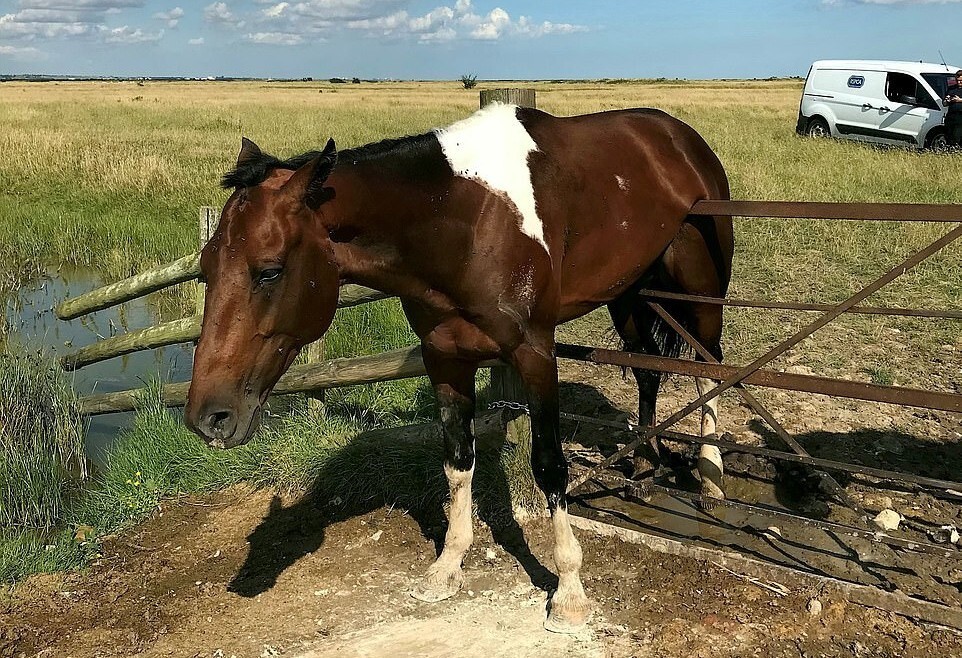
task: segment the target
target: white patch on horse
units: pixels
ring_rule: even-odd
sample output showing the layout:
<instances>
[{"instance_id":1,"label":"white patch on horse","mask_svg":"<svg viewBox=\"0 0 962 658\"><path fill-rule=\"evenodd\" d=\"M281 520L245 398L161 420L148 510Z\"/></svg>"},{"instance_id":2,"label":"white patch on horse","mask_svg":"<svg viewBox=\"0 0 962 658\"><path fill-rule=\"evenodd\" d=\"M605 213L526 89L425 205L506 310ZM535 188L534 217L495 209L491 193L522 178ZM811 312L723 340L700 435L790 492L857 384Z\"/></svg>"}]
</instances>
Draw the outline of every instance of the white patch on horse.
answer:
<instances>
[{"instance_id":1,"label":"white patch on horse","mask_svg":"<svg viewBox=\"0 0 962 658\"><path fill-rule=\"evenodd\" d=\"M498 307L500 311L513 319L523 331L530 317L535 298L534 277L535 272L533 263L529 260L526 264L512 271L511 278L508 288L500 293L498 299Z\"/></svg>"},{"instance_id":2,"label":"white patch on horse","mask_svg":"<svg viewBox=\"0 0 962 658\"><path fill-rule=\"evenodd\" d=\"M528 161L529 153L539 150L537 145L516 116L517 106L494 103L471 116L448 127L434 131L451 168L457 176L478 181L489 189L506 197L515 207L521 219L520 231L538 242L548 251L542 222L538 215Z\"/></svg>"},{"instance_id":3,"label":"white patch on horse","mask_svg":"<svg viewBox=\"0 0 962 658\"><path fill-rule=\"evenodd\" d=\"M619 188L620 189L625 192L629 191L630 187L629 180L619 175L615 175L616 182Z\"/></svg>"},{"instance_id":4,"label":"white patch on horse","mask_svg":"<svg viewBox=\"0 0 962 658\"><path fill-rule=\"evenodd\" d=\"M722 457L719 448L713 445L703 444L699 450L698 468L702 482L702 494L714 498L721 499L725 498L722 486L722 480L724 469ZM717 433L718 411L718 396L703 404L701 412L701 437L712 437ZM700 397L716 386L717 382L711 379L696 377L696 389Z\"/></svg>"}]
</instances>

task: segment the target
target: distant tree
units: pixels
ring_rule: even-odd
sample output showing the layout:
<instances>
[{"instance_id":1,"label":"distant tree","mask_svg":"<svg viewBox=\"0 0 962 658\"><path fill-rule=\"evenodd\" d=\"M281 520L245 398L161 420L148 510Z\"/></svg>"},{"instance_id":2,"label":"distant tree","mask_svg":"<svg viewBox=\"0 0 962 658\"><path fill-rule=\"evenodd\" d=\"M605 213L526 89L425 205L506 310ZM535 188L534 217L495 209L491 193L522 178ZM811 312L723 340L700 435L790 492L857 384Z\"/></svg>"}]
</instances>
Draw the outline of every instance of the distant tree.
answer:
<instances>
[{"instance_id":1,"label":"distant tree","mask_svg":"<svg viewBox=\"0 0 962 658\"><path fill-rule=\"evenodd\" d=\"M477 83L477 75L469 74L465 74L460 77L460 81L462 82L464 89L472 89L476 87Z\"/></svg>"},{"instance_id":2,"label":"distant tree","mask_svg":"<svg viewBox=\"0 0 962 658\"><path fill-rule=\"evenodd\" d=\"M352 80L352 83L355 84L360 84L361 82L361 81L358 77L354 77Z\"/></svg>"}]
</instances>

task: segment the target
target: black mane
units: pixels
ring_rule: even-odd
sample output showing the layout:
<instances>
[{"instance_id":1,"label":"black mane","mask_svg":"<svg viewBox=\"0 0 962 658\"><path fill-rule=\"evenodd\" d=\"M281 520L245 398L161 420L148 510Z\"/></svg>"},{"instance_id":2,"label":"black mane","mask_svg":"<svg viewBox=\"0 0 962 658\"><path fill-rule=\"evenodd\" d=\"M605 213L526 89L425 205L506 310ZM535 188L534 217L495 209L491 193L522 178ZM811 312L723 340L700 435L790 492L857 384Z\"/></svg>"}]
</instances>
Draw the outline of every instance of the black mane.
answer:
<instances>
[{"instance_id":1,"label":"black mane","mask_svg":"<svg viewBox=\"0 0 962 658\"><path fill-rule=\"evenodd\" d=\"M296 170L323 153L315 150L284 160L264 152L249 158L224 175L221 181L221 186L226 189L256 186L265 180L274 169ZM385 156L410 156L422 153L432 145L437 145L437 138L433 132L424 134L384 140L352 149L347 149L338 153L338 160L355 164L377 160Z\"/></svg>"}]
</instances>

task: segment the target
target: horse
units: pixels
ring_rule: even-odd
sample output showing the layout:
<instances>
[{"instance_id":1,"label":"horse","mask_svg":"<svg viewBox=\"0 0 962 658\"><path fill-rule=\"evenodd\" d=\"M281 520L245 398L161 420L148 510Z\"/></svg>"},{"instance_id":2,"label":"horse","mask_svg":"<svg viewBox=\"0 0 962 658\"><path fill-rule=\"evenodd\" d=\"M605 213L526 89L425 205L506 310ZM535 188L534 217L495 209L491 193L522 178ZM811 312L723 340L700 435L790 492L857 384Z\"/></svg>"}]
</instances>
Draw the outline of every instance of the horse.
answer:
<instances>
[{"instance_id":1,"label":"horse","mask_svg":"<svg viewBox=\"0 0 962 658\"><path fill-rule=\"evenodd\" d=\"M582 550L570 527L566 498L568 471L559 428L558 375L554 336L556 326L605 304L627 349L652 353L676 352L681 339L668 333L637 293L643 287L714 296L725 295L731 271L733 237L731 217L691 215L690 210L699 199L729 199L728 179L718 158L693 128L657 109L630 109L559 118L535 109L495 103L445 128L338 152L332 138L323 149L281 161L244 137L235 167L223 177L222 186L231 191L216 231L202 251L200 265L207 286L202 329L196 349L185 417L186 424L214 448L228 448L248 442L273 386L304 346L321 337L332 323L340 284L356 283L396 295L421 345L424 364L439 404L451 509L442 552L411 593L420 600L435 602L453 597L463 585L462 560L473 539L471 489L475 458L472 422L475 411L475 376L481 361L500 358L518 371L528 401L532 433L531 466L550 510L558 584L549 601L545 628L570 633L585 625L593 608L581 583ZM681 303L680 319L720 362L722 318L719 306ZM636 369L640 423L652 425L660 375ZM721 497L721 459L717 448L705 446L698 461L705 494ZM702 433L714 434L718 413L713 402L702 408ZM712 381L698 380L699 393Z\"/></svg>"}]
</instances>

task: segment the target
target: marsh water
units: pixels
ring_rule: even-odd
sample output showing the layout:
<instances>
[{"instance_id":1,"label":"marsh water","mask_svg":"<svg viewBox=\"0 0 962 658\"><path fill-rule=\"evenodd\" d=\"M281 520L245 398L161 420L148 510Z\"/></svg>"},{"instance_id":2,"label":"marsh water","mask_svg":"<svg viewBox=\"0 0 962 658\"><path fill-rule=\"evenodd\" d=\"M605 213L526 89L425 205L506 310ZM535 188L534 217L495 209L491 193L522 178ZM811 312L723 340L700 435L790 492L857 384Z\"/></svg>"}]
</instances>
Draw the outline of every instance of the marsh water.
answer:
<instances>
[{"instance_id":1,"label":"marsh water","mask_svg":"<svg viewBox=\"0 0 962 658\"><path fill-rule=\"evenodd\" d=\"M0 328L0 339L16 350L38 350L58 358L76 349L108 337L178 318L180 315L164 314L158 293L69 321L58 320L53 308L67 298L92 290L106 283L94 270L79 268L62 268L47 271L44 275L25 284L3 299L3 324ZM164 381L185 381L190 378L193 346L188 344L138 352L87 366L70 374L75 389L80 396L142 387L145 383L158 377ZM85 444L88 456L95 464L102 463L105 447L132 418L131 413L116 413L91 417L86 433Z\"/></svg>"}]
</instances>

